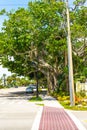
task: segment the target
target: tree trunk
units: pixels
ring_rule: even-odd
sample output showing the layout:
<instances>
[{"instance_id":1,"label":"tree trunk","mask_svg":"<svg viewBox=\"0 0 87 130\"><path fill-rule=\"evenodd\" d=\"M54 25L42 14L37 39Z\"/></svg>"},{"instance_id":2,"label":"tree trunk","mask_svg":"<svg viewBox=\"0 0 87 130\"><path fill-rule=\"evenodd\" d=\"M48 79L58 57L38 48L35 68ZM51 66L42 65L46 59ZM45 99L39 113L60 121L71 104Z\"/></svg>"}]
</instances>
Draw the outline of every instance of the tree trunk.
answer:
<instances>
[{"instance_id":1,"label":"tree trunk","mask_svg":"<svg viewBox=\"0 0 87 130\"><path fill-rule=\"evenodd\" d=\"M47 93L49 96L50 90L50 77L49 70L48 68L47 75L47 83L48 89Z\"/></svg>"}]
</instances>

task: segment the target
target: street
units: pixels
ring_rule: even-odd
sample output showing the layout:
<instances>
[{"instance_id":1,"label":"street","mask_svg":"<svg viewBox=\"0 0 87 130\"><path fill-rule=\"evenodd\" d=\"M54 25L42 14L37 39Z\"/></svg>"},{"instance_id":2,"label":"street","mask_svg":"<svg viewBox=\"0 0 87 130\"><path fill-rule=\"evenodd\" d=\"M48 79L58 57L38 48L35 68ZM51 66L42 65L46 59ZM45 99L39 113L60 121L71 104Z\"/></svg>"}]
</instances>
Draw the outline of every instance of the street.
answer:
<instances>
[{"instance_id":1,"label":"street","mask_svg":"<svg viewBox=\"0 0 87 130\"><path fill-rule=\"evenodd\" d=\"M31 96L30 94L26 94L25 92L25 88L23 87L19 88L15 88L5 89L0 90L0 130L31 130L35 117L38 111L40 106L33 104L35 103L29 102L28 101L29 97Z\"/></svg>"},{"instance_id":2,"label":"street","mask_svg":"<svg viewBox=\"0 0 87 130\"><path fill-rule=\"evenodd\" d=\"M19 87L17 88L1 89L0 90L0 130L31 130L33 124L36 116L39 110L39 108L42 106L35 105L35 103L27 101L29 100L29 98L33 95L31 94L26 94L25 91L26 88L24 87ZM86 129L87 129L87 111L75 111L69 110L73 115L77 117ZM49 105L53 105L52 101L51 101Z\"/></svg>"}]
</instances>

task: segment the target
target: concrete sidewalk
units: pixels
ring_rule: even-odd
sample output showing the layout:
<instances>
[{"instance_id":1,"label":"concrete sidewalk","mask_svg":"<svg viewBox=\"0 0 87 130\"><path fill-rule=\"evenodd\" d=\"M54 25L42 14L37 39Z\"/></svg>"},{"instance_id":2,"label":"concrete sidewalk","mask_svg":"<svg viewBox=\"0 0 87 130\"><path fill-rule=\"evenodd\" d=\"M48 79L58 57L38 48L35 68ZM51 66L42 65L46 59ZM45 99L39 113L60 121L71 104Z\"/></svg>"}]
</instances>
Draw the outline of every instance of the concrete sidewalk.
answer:
<instances>
[{"instance_id":1,"label":"concrete sidewalk","mask_svg":"<svg viewBox=\"0 0 87 130\"><path fill-rule=\"evenodd\" d=\"M50 96L47 96L43 97L43 99L44 107L40 107L40 110L39 110L34 123L32 129L33 130L86 130L78 119L73 115L62 107L58 101L54 98Z\"/></svg>"}]
</instances>

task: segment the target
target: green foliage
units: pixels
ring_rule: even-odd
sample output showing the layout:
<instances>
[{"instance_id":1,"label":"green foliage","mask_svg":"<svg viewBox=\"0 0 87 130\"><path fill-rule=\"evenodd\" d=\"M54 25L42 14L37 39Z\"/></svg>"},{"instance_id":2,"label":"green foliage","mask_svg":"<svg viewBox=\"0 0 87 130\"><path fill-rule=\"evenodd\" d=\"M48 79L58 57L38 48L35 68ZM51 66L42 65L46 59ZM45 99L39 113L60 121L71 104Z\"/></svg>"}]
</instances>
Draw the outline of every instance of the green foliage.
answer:
<instances>
[{"instance_id":1,"label":"green foliage","mask_svg":"<svg viewBox=\"0 0 87 130\"><path fill-rule=\"evenodd\" d=\"M67 94L63 92L57 93L58 92L54 92L50 94L52 95L50 96L52 96L57 99L60 103L65 109L78 110L87 110L87 106L86 108L87 104L87 98L84 94L84 92L76 93L75 98L75 106L71 106L70 103L70 96L69 95L65 95Z\"/></svg>"},{"instance_id":2,"label":"green foliage","mask_svg":"<svg viewBox=\"0 0 87 130\"><path fill-rule=\"evenodd\" d=\"M77 111L81 110L84 111L82 110L87 111L87 107L86 107L83 105L76 105L72 107L71 105L70 107L70 103L67 101L68 102L60 101L61 105L64 105L62 106L66 109L75 110L79 110Z\"/></svg>"},{"instance_id":3,"label":"green foliage","mask_svg":"<svg viewBox=\"0 0 87 130\"><path fill-rule=\"evenodd\" d=\"M78 110L87 110L87 107L85 107L87 104L87 100L85 101L82 100L85 98L77 98L79 99L75 101L75 106L70 106L70 97L68 96L63 96L59 95L58 98L58 100L61 104L61 106L62 104L65 109Z\"/></svg>"},{"instance_id":4,"label":"green foliage","mask_svg":"<svg viewBox=\"0 0 87 130\"><path fill-rule=\"evenodd\" d=\"M67 36L66 23L66 10L65 3L60 1L40 2L29 2L28 7L27 9L21 8L14 12L7 13L8 17L8 19L4 21L3 26L3 32L0 33L0 56L1 62L3 66L8 68L11 72L15 73L20 76L20 75L29 77L34 78L38 67L38 77L42 79L48 80L47 74L49 73L50 77L49 79L52 85L54 85L60 87L59 90L65 90L66 88L66 82L65 77L67 76L68 78L68 68L66 64L65 63L65 53L67 50L67 41L66 34ZM76 0L74 4L78 7L74 10L70 10L70 17L71 33L73 52L74 74L82 75L86 77L87 73L87 49L86 45L87 35L87 7L83 6L79 8L79 5L84 5L82 4L86 1L84 0ZM54 82L54 77L55 75L56 85ZM50 85L51 89L55 87Z\"/></svg>"},{"instance_id":5,"label":"green foliage","mask_svg":"<svg viewBox=\"0 0 87 130\"><path fill-rule=\"evenodd\" d=\"M38 70L40 70L40 73L43 73L43 75L40 74L41 79L44 75L46 80L47 76L45 71L47 71L47 66L44 64L48 65L50 71L50 75L51 75L51 71L55 70L54 69L55 64L60 67L61 70L63 66L64 68L64 52L66 48L66 40L64 28L61 23L65 20L64 19L62 15L65 10L65 4L62 2L54 2L50 3L38 2L30 2L29 5L28 9L22 9L24 8L19 9L13 13L12 13L8 15L9 19L5 21L4 22L3 33L1 33L1 40L0 44L2 57L1 61L3 65L4 66L8 68L11 72L16 73L19 75L27 76L31 76L32 78L32 72L34 75L37 68L37 63L38 65ZM56 69L56 74L59 72L58 68L57 66ZM34 65L31 63L35 63L36 66L32 66Z\"/></svg>"},{"instance_id":6,"label":"green foliage","mask_svg":"<svg viewBox=\"0 0 87 130\"><path fill-rule=\"evenodd\" d=\"M4 86L2 85L0 85L0 89L4 88Z\"/></svg>"},{"instance_id":7,"label":"green foliage","mask_svg":"<svg viewBox=\"0 0 87 130\"><path fill-rule=\"evenodd\" d=\"M74 75L76 75L78 75L80 79L81 76L84 76L86 80L87 76L86 74L87 72L87 59L86 61L87 57L87 51L86 46L87 40L86 36L87 38L87 23L86 21L87 15L86 11L87 13L87 7L83 6L80 6L82 7L76 9L76 10L73 11L73 13L71 12L72 25L71 26L72 42L74 55L73 55L74 71ZM82 1L78 0L75 2L84 2ZM77 77L75 76L75 80Z\"/></svg>"},{"instance_id":8,"label":"green foliage","mask_svg":"<svg viewBox=\"0 0 87 130\"><path fill-rule=\"evenodd\" d=\"M7 87L11 87L20 86L26 86L33 83L34 84L37 82L34 80L30 80L29 78L25 77L20 77L14 74L12 75L7 77L6 81L7 83Z\"/></svg>"},{"instance_id":9,"label":"green foliage","mask_svg":"<svg viewBox=\"0 0 87 130\"><path fill-rule=\"evenodd\" d=\"M76 93L76 97L77 96L81 98L83 98L87 95L86 94L85 90L81 90L81 91Z\"/></svg>"},{"instance_id":10,"label":"green foliage","mask_svg":"<svg viewBox=\"0 0 87 130\"><path fill-rule=\"evenodd\" d=\"M3 9L0 11L0 15L4 15L2 14L6 13L5 9Z\"/></svg>"}]
</instances>

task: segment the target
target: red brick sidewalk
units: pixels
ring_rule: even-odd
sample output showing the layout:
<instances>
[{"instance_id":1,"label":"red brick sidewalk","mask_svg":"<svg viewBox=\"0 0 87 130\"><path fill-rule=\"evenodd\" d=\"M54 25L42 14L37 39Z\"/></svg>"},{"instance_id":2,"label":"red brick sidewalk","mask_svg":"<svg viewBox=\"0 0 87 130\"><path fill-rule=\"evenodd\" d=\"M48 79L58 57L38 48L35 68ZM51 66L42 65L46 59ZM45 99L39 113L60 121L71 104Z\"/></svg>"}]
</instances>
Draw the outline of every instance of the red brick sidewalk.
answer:
<instances>
[{"instance_id":1,"label":"red brick sidewalk","mask_svg":"<svg viewBox=\"0 0 87 130\"><path fill-rule=\"evenodd\" d=\"M78 129L74 122L73 121L68 115L63 108L59 108L51 107L44 106L40 122L39 129L40 130L78 130Z\"/></svg>"}]
</instances>

